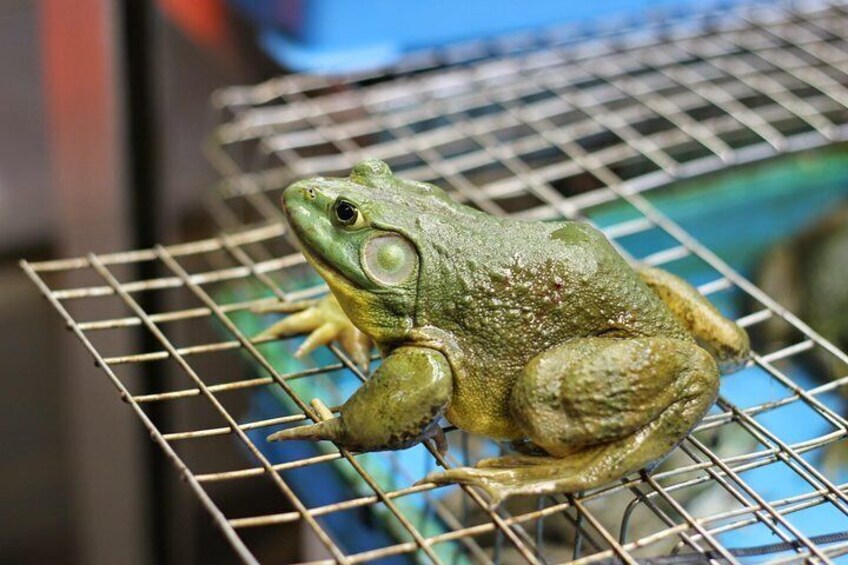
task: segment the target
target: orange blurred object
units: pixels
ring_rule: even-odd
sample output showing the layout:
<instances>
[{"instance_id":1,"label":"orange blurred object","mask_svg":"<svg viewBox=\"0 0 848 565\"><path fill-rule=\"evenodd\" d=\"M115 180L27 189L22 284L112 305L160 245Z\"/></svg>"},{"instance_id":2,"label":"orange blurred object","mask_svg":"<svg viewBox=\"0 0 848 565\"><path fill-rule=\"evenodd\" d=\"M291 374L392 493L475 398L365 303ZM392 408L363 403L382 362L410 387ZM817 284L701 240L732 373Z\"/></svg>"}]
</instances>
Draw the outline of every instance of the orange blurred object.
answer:
<instances>
[{"instance_id":1,"label":"orange blurred object","mask_svg":"<svg viewBox=\"0 0 848 565\"><path fill-rule=\"evenodd\" d=\"M182 29L184 33L194 41L204 47L211 48L217 48L223 46L228 38L227 13L222 0L158 0L159 8L166 17Z\"/></svg>"}]
</instances>

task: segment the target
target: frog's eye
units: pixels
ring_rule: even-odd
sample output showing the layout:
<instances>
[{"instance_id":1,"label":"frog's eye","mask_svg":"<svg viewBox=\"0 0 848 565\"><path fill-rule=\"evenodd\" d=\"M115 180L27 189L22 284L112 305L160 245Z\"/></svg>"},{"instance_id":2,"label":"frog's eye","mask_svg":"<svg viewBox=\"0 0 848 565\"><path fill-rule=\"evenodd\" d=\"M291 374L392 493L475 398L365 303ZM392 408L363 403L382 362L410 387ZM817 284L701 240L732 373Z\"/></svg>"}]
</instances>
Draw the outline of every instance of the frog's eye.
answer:
<instances>
[{"instance_id":1,"label":"frog's eye","mask_svg":"<svg viewBox=\"0 0 848 565\"><path fill-rule=\"evenodd\" d=\"M344 199L338 199L334 205L333 210L336 222L343 226L355 228L361 227L365 223L364 218L355 205Z\"/></svg>"},{"instance_id":2,"label":"frog's eye","mask_svg":"<svg viewBox=\"0 0 848 565\"><path fill-rule=\"evenodd\" d=\"M404 282L414 271L418 263L418 255L411 243L401 236L394 234L372 237L365 245L363 251L363 264L364 270L369 277L376 282L388 285L395 285Z\"/></svg>"}]
</instances>

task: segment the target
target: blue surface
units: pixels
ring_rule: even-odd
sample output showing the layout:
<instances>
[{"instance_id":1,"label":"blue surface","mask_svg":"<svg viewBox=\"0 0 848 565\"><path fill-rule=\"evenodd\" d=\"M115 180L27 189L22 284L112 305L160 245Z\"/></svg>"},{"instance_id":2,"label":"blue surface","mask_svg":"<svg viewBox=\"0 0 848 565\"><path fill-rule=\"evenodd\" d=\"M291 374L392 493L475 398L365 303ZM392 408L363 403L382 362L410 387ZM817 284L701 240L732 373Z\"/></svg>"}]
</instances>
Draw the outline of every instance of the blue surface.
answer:
<instances>
[{"instance_id":1,"label":"blue surface","mask_svg":"<svg viewBox=\"0 0 848 565\"><path fill-rule=\"evenodd\" d=\"M739 1L705 2L690 0L597 0L593 2L559 2L551 0L526 0L519 2L480 0L408 0L402 3L385 0L231 0L232 4L251 19L260 30L260 45L279 63L290 70L314 72L339 72L368 69L394 62L407 52L459 42L501 35L506 33L572 24L596 23L605 18L646 18L658 9L679 15L696 10L720 9Z\"/></svg>"}]
</instances>

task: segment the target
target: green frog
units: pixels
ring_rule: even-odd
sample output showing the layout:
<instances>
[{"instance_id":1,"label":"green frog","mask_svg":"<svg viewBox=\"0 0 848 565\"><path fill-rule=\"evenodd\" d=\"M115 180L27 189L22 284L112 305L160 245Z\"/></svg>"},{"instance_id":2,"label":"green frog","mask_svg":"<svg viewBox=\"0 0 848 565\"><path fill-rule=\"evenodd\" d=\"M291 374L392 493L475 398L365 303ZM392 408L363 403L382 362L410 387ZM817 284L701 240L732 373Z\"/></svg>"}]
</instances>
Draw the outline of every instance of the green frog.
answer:
<instances>
[{"instance_id":1,"label":"green frog","mask_svg":"<svg viewBox=\"0 0 848 565\"><path fill-rule=\"evenodd\" d=\"M367 361L366 337L376 343L384 358L378 369L341 407L337 417L276 432L268 440L328 440L355 451L402 449L438 435L441 417L464 431L511 443L515 453L429 475L424 482L473 484L486 490L495 505L509 495L583 491L656 464L685 437L716 400L720 372L745 364L749 350L747 334L682 279L656 268L633 268L598 230L580 221L535 222L492 216L456 202L437 186L395 177L385 162L370 160L355 165L348 178L313 178L296 182L283 191L283 210L306 258L326 282L333 294L268 328L264 337L311 332L299 354L338 338L361 364ZM294 306L282 303L280 310L291 312Z\"/></svg>"}]
</instances>

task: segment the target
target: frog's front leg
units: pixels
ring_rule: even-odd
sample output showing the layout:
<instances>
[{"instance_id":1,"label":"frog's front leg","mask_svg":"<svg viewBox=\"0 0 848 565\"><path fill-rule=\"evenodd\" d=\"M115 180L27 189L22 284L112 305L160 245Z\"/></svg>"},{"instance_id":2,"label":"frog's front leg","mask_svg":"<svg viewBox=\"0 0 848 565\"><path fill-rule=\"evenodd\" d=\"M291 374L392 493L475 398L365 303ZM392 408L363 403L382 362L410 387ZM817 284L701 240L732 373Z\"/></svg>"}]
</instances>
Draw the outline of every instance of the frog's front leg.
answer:
<instances>
[{"instance_id":1,"label":"frog's front leg","mask_svg":"<svg viewBox=\"0 0 848 565\"><path fill-rule=\"evenodd\" d=\"M366 371L369 365L372 342L366 335L356 328L345 314L334 295L330 294L321 299L295 302L280 302L251 309L256 313L281 312L291 314L254 337L255 341L310 333L295 353L295 357L300 358L322 345L338 340L356 365Z\"/></svg>"},{"instance_id":2,"label":"frog's front leg","mask_svg":"<svg viewBox=\"0 0 848 565\"><path fill-rule=\"evenodd\" d=\"M661 337L631 339L579 338L541 353L530 362L516 382L510 401L513 416L530 441L547 452L547 456L509 456L481 461L476 468L459 468L429 476L424 481L473 484L486 489L495 505L508 495L577 492L602 485L642 468L653 466L678 444L706 412L717 396L719 375L715 361L708 352L691 342Z\"/></svg>"},{"instance_id":3,"label":"frog's front leg","mask_svg":"<svg viewBox=\"0 0 848 565\"><path fill-rule=\"evenodd\" d=\"M437 434L438 421L449 405L453 382L450 366L442 354L429 348L405 346L393 351L375 372L342 406L338 417L314 424L286 429L269 436L268 440L330 440L343 447L358 451L373 451L405 448Z\"/></svg>"}]
</instances>

